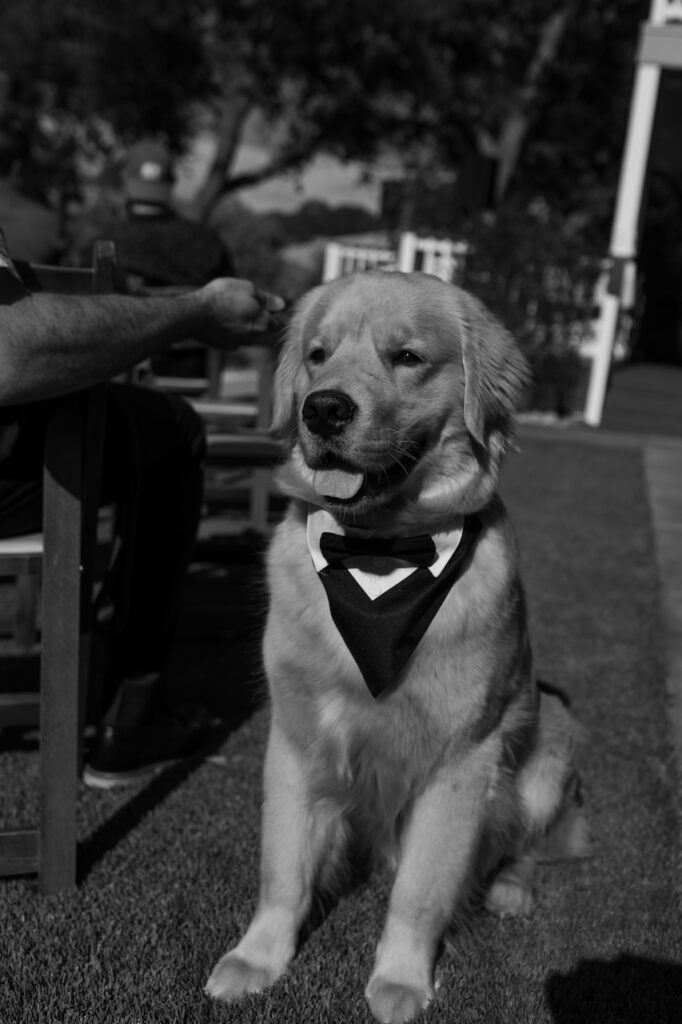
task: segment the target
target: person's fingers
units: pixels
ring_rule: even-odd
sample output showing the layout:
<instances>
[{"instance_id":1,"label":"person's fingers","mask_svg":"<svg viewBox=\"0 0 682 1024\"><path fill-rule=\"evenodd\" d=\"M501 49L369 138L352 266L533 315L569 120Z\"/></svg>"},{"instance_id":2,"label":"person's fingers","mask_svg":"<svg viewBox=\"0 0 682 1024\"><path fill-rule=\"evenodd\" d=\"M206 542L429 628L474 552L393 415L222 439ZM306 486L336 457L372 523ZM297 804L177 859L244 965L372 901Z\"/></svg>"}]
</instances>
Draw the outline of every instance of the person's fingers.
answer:
<instances>
[{"instance_id":1,"label":"person's fingers","mask_svg":"<svg viewBox=\"0 0 682 1024\"><path fill-rule=\"evenodd\" d=\"M278 315L286 308L286 302L281 297L260 289L254 289L253 297L258 303L258 311L250 320L248 328L249 332L262 332L280 325L280 319Z\"/></svg>"},{"instance_id":2,"label":"person's fingers","mask_svg":"<svg viewBox=\"0 0 682 1024\"><path fill-rule=\"evenodd\" d=\"M205 286L219 299L223 317L226 317L225 324L228 330L243 334L266 331L277 324L277 315L285 309L286 303L283 298L258 287L252 282L244 279L224 279Z\"/></svg>"},{"instance_id":3,"label":"person's fingers","mask_svg":"<svg viewBox=\"0 0 682 1024\"><path fill-rule=\"evenodd\" d=\"M285 306L285 300L279 296L256 288L253 295L263 308L268 312L278 312L283 310Z\"/></svg>"}]
</instances>

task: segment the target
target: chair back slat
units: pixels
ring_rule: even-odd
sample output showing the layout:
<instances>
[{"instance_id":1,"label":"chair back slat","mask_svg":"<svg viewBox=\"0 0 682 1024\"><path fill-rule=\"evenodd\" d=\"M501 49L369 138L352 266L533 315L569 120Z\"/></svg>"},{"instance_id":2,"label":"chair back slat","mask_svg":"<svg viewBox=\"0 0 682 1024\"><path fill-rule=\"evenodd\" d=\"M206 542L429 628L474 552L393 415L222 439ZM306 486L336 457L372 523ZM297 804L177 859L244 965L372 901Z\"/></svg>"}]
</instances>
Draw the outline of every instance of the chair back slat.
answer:
<instances>
[{"instance_id":1,"label":"chair back slat","mask_svg":"<svg viewBox=\"0 0 682 1024\"><path fill-rule=\"evenodd\" d=\"M115 245L112 241L100 240L95 243L93 258L94 270L90 271L93 276L92 291L97 294L113 293L116 289L117 270Z\"/></svg>"},{"instance_id":2,"label":"chair back slat","mask_svg":"<svg viewBox=\"0 0 682 1024\"><path fill-rule=\"evenodd\" d=\"M52 292L57 294L76 295L90 294L94 289L95 271L91 268L80 268L35 264L25 264L17 261L16 266L25 285L32 291Z\"/></svg>"},{"instance_id":3,"label":"chair back slat","mask_svg":"<svg viewBox=\"0 0 682 1024\"><path fill-rule=\"evenodd\" d=\"M63 295L109 294L115 292L117 275L115 243L107 240L101 240L94 243L92 266L83 268L79 267L52 265L15 261L16 268L24 284L32 291L50 292Z\"/></svg>"}]
</instances>

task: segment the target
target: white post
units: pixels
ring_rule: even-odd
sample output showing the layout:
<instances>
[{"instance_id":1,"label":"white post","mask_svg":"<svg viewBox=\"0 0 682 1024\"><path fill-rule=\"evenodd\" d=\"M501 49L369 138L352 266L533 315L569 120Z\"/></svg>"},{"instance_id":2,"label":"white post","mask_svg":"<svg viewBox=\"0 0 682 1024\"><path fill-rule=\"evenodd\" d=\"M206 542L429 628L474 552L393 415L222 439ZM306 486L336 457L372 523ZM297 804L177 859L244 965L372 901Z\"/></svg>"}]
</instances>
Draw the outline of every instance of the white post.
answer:
<instances>
[{"instance_id":1,"label":"white post","mask_svg":"<svg viewBox=\"0 0 682 1024\"><path fill-rule=\"evenodd\" d=\"M634 261L637 249L637 229L660 78L660 65L640 63L637 68L617 197L609 254L613 260ZM585 422L592 426L599 426L602 416L620 303L620 286L617 294L612 294L617 284L612 280L603 301L597 332L596 348L591 370L584 416ZM622 274L613 275L620 281Z\"/></svg>"},{"instance_id":2,"label":"white post","mask_svg":"<svg viewBox=\"0 0 682 1024\"><path fill-rule=\"evenodd\" d=\"M415 269L417 246L417 235L412 232L403 232L400 238L398 261L398 267L399 271L409 273Z\"/></svg>"},{"instance_id":3,"label":"white post","mask_svg":"<svg viewBox=\"0 0 682 1024\"><path fill-rule=\"evenodd\" d=\"M326 282L334 280L341 276L342 266L342 252L340 244L335 242L330 242L325 245L322 281Z\"/></svg>"},{"instance_id":4,"label":"white post","mask_svg":"<svg viewBox=\"0 0 682 1024\"><path fill-rule=\"evenodd\" d=\"M678 20L682 20L682 0L652 0L650 15L649 21L653 24L663 24Z\"/></svg>"}]
</instances>

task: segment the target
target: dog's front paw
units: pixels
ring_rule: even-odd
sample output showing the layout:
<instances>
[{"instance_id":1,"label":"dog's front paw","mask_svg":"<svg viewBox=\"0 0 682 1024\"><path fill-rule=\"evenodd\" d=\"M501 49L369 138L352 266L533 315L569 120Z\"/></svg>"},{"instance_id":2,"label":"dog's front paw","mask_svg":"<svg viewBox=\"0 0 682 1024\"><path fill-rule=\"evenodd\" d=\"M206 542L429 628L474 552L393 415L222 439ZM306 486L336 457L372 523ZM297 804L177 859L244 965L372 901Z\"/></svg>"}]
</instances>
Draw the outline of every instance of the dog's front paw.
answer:
<instances>
[{"instance_id":1,"label":"dog's front paw","mask_svg":"<svg viewBox=\"0 0 682 1024\"><path fill-rule=\"evenodd\" d=\"M534 854L527 854L511 862L502 868L492 882L485 898L485 906L488 911L503 916L529 916L534 908L533 879L536 863Z\"/></svg>"},{"instance_id":2,"label":"dog's front paw","mask_svg":"<svg viewBox=\"0 0 682 1024\"><path fill-rule=\"evenodd\" d=\"M434 993L417 986L413 986L389 980L380 976L376 976L371 979L367 987L365 994L369 1007L375 1019L383 1024L404 1024L414 1018L420 1011L426 1007Z\"/></svg>"},{"instance_id":3,"label":"dog's front paw","mask_svg":"<svg viewBox=\"0 0 682 1024\"><path fill-rule=\"evenodd\" d=\"M257 993L270 986L278 978L278 973L262 966L253 964L235 952L230 952L221 958L213 969L205 987L205 993L216 999L229 1002L249 993Z\"/></svg>"}]
</instances>

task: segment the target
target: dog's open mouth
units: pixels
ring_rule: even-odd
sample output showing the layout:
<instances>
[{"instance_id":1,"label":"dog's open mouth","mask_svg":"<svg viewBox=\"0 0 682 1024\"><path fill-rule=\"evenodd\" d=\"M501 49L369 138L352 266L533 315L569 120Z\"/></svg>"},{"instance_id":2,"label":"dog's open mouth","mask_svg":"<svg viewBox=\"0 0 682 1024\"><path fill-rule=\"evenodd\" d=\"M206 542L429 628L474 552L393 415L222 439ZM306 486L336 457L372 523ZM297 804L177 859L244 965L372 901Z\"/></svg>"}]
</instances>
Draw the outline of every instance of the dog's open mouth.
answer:
<instances>
[{"instance_id":1,"label":"dog's open mouth","mask_svg":"<svg viewBox=\"0 0 682 1024\"><path fill-rule=\"evenodd\" d=\"M368 483L368 474L362 471L349 468L332 468L314 470L312 483L314 490L328 502L342 504L353 504L366 494Z\"/></svg>"},{"instance_id":2,"label":"dog's open mouth","mask_svg":"<svg viewBox=\"0 0 682 1024\"><path fill-rule=\"evenodd\" d=\"M362 469L349 463L339 463L330 467L314 469L312 482L314 490L330 504L342 506L353 506L366 497L377 497L406 479L417 460L415 459L407 465L397 461L388 468Z\"/></svg>"}]
</instances>

